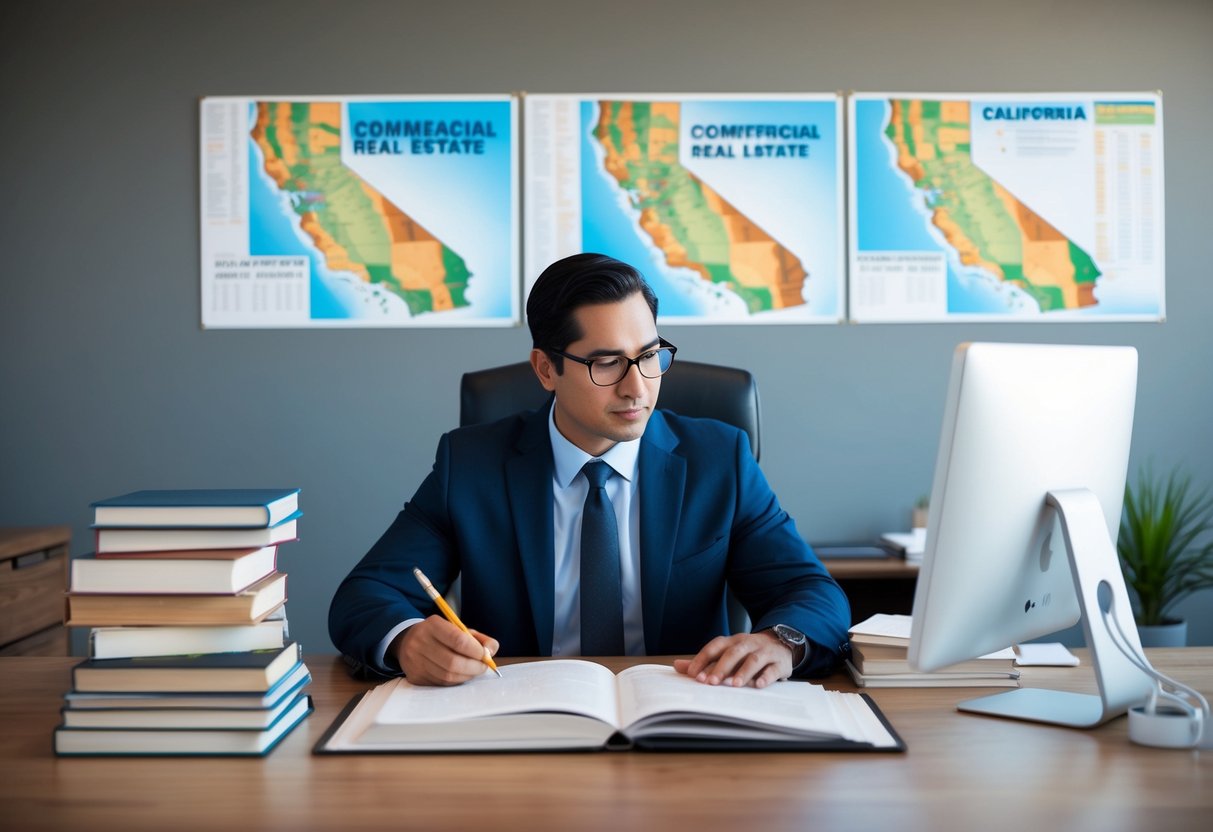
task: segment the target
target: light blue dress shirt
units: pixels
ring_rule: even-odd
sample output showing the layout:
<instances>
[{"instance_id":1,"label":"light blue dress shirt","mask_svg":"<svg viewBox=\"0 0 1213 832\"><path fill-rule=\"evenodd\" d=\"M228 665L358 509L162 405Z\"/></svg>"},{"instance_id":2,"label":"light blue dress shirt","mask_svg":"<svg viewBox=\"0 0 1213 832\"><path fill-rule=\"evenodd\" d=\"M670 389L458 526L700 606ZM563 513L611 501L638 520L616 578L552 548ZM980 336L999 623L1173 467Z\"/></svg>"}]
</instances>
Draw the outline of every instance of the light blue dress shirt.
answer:
<instances>
[{"instance_id":1,"label":"light blue dress shirt","mask_svg":"<svg viewBox=\"0 0 1213 832\"><path fill-rule=\"evenodd\" d=\"M600 457L592 457L565 438L555 426L553 406L549 412L549 432L554 456L553 494L554 548L555 560L553 656L576 656L581 654L580 595L580 547L582 511L589 485L581 469L588 461L599 459L608 464L614 472L605 487L612 504L619 530L620 562L625 650L628 655L645 655L640 582L638 471L639 439L618 443Z\"/></svg>"}]
</instances>

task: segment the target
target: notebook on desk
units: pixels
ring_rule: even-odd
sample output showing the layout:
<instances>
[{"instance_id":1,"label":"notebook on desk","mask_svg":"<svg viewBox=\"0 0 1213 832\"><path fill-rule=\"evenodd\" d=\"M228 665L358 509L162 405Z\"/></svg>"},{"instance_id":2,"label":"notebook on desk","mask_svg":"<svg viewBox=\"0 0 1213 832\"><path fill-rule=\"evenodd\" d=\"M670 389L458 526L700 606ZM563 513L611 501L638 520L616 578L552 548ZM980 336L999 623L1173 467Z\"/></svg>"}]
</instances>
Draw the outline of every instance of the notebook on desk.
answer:
<instances>
[{"instance_id":1,"label":"notebook on desk","mask_svg":"<svg viewBox=\"0 0 1213 832\"><path fill-rule=\"evenodd\" d=\"M780 682L761 689L702 685L665 665L638 665L616 674L593 661L553 660L503 665L500 680L488 673L460 686L445 688L415 686L400 677L355 697L315 746L314 753L339 753L636 749L661 750L848 750L905 751L905 744L867 695L831 691L809 682Z\"/></svg>"}]
</instances>

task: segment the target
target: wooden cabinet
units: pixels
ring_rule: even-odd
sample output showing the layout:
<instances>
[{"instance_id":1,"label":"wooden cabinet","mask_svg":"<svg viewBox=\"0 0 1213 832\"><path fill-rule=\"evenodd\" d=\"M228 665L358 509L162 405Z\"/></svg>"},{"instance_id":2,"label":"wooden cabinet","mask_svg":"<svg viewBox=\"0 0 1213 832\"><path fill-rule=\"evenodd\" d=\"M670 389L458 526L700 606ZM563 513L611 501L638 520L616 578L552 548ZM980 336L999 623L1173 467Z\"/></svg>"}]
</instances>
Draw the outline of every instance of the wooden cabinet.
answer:
<instances>
[{"instance_id":1,"label":"wooden cabinet","mask_svg":"<svg viewBox=\"0 0 1213 832\"><path fill-rule=\"evenodd\" d=\"M64 594L67 587L70 535L70 528L66 526L0 528L0 656L35 655L70 655L70 642L64 622Z\"/></svg>"}]
</instances>

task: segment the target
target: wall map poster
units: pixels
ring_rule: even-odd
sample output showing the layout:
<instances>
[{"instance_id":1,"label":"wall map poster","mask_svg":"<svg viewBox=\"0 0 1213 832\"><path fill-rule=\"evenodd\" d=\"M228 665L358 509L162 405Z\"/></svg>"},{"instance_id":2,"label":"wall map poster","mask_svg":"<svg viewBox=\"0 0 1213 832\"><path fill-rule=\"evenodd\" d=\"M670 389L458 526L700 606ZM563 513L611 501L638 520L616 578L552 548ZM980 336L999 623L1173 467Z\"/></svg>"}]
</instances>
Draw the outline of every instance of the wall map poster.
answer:
<instances>
[{"instance_id":1,"label":"wall map poster","mask_svg":"<svg viewBox=\"0 0 1213 832\"><path fill-rule=\"evenodd\" d=\"M1157 94L1068 93L983 95L863 93L849 98L849 315L857 322L1013 319L1017 321L1160 320L1164 318L1164 264L1162 100Z\"/></svg>"},{"instance_id":2,"label":"wall map poster","mask_svg":"<svg viewBox=\"0 0 1213 832\"><path fill-rule=\"evenodd\" d=\"M580 251L598 251L636 265L655 288L662 323L835 323L843 319L844 235L841 99L835 94L775 95L527 95L524 102L526 144L525 253L528 287L550 262Z\"/></svg>"},{"instance_id":3,"label":"wall map poster","mask_svg":"<svg viewBox=\"0 0 1213 832\"><path fill-rule=\"evenodd\" d=\"M203 327L374 327L515 325L518 320L517 116L515 100L508 96L460 97L355 97L208 97L201 100L201 290Z\"/></svg>"}]
</instances>

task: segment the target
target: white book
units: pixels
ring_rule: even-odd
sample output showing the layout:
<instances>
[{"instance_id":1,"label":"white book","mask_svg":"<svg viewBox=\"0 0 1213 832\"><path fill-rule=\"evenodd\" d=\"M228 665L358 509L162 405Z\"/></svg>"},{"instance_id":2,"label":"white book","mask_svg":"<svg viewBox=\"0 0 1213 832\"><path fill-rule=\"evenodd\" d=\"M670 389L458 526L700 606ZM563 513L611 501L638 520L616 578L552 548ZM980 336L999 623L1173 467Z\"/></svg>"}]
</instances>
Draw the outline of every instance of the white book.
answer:
<instances>
[{"instance_id":1,"label":"white book","mask_svg":"<svg viewBox=\"0 0 1213 832\"><path fill-rule=\"evenodd\" d=\"M945 671L897 673L889 674L869 674L860 672L853 663L848 660L846 666L856 685L865 688L906 687L1019 687L1020 672L1016 670L983 672L951 672Z\"/></svg>"},{"instance_id":2,"label":"white book","mask_svg":"<svg viewBox=\"0 0 1213 832\"><path fill-rule=\"evenodd\" d=\"M275 570L277 545L255 549L217 550L229 553L226 557L188 558L107 557L85 556L71 561L71 592L84 593L161 594L231 594L239 592Z\"/></svg>"},{"instance_id":3,"label":"white book","mask_svg":"<svg viewBox=\"0 0 1213 832\"><path fill-rule=\"evenodd\" d=\"M288 518L273 526L262 528L96 528L96 552L101 553L114 553L181 550L197 550L263 547L297 539L297 521L302 515L297 511Z\"/></svg>"},{"instance_id":4,"label":"white book","mask_svg":"<svg viewBox=\"0 0 1213 832\"><path fill-rule=\"evenodd\" d=\"M724 749L728 748L898 750L905 749L870 700L858 694L832 691L808 682L779 682L760 689L704 685L664 665L637 665L616 675L601 665L590 661L558 660L502 665L500 679L488 673L456 687L417 687L400 677L365 693L316 748L322 752L630 748Z\"/></svg>"},{"instance_id":5,"label":"white book","mask_svg":"<svg viewBox=\"0 0 1213 832\"><path fill-rule=\"evenodd\" d=\"M125 626L92 628L89 639L89 656L96 659L125 658L251 651L285 646L288 628L285 618L269 618L261 622L247 625L213 626Z\"/></svg>"}]
</instances>

